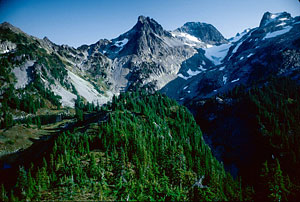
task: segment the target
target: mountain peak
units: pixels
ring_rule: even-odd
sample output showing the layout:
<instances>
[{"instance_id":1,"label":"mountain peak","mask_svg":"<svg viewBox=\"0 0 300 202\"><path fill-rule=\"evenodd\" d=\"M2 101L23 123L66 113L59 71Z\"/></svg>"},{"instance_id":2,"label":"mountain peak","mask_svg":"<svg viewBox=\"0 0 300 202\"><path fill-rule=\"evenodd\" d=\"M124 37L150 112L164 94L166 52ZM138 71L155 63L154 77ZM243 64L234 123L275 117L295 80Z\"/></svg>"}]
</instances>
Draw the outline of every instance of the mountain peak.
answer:
<instances>
[{"instance_id":1,"label":"mountain peak","mask_svg":"<svg viewBox=\"0 0 300 202\"><path fill-rule=\"evenodd\" d=\"M13 32L17 33L21 33L27 35L26 33L25 33L20 29L14 26L8 22L4 22L0 24L0 29L4 30L2 29L8 29L12 31Z\"/></svg>"},{"instance_id":2,"label":"mountain peak","mask_svg":"<svg viewBox=\"0 0 300 202\"><path fill-rule=\"evenodd\" d=\"M14 26L9 23L5 21L6 22L1 23L0 26L1 27L12 27Z\"/></svg>"},{"instance_id":3,"label":"mountain peak","mask_svg":"<svg viewBox=\"0 0 300 202\"><path fill-rule=\"evenodd\" d=\"M263 27L273 22L279 22L277 21L287 20L292 18L290 13L285 12L275 13L266 12L263 16L261 21L259 27Z\"/></svg>"},{"instance_id":4,"label":"mountain peak","mask_svg":"<svg viewBox=\"0 0 300 202\"><path fill-rule=\"evenodd\" d=\"M213 44L217 44L226 43L227 41L223 36L213 25L205 23L197 22L187 22L181 27L175 30L175 32L182 32L187 33L193 36L206 43Z\"/></svg>"},{"instance_id":5,"label":"mountain peak","mask_svg":"<svg viewBox=\"0 0 300 202\"><path fill-rule=\"evenodd\" d=\"M154 33L160 36L167 35L168 35L168 31L167 33L160 24L153 19L142 15L138 17L138 20L136 24L130 32L133 30L137 31L135 32L150 33Z\"/></svg>"},{"instance_id":6,"label":"mountain peak","mask_svg":"<svg viewBox=\"0 0 300 202\"><path fill-rule=\"evenodd\" d=\"M42 39L47 42L51 42L52 43L48 37L46 36Z\"/></svg>"},{"instance_id":7,"label":"mountain peak","mask_svg":"<svg viewBox=\"0 0 300 202\"><path fill-rule=\"evenodd\" d=\"M3 29L9 29L15 32L19 32L22 31L8 22L4 22L0 24L0 28Z\"/></svg>"},{"instance_id":8,"label":"mountain peak","mask_svg":"<svg viewBox=\"0 0 300 202\"><path fill-rule=\"evenodd\" d=\"M143 23L148 22L146 21L150 21L150 17L147 17L142 15L138 17L138 22Z\"/></svg>"}]
</instances>

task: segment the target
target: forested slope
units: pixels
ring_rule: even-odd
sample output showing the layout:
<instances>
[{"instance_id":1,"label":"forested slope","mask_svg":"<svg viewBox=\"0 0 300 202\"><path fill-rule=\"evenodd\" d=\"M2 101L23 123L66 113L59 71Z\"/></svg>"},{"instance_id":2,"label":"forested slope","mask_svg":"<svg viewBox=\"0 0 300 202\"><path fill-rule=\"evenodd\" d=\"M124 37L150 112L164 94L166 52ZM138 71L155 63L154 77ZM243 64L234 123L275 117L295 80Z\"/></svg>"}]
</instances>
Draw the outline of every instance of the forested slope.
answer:
<instances>
[{"instance_id":1,"label":"forested slope","mask_svg":"<svg viewBox=\"0 0 300 202\"><path fill-rule=\"evenodd\" d=\"M112 103L102 108L100 113L107 113L107 118L96 124L90 124L89 129L84 131L80 126L73 131L64 133L58 137L54 145L52 153L44 158L43 163L33 165L29 168L20 167L19 179L13 190L13 195L2 192L1 198L6 201L9 195L10 199L31 200L51 199L56 200L72 199L81 200L91 199L106 200L190 200L194 199L213 200L239 200L241 196L240 183L233 180L230 174L226 173L222 165L213 156L208 146L204 143L200 129L187 109L161 94L128 93L122 94L118 99L114 98Z\"/></svg>"}]
</instances>

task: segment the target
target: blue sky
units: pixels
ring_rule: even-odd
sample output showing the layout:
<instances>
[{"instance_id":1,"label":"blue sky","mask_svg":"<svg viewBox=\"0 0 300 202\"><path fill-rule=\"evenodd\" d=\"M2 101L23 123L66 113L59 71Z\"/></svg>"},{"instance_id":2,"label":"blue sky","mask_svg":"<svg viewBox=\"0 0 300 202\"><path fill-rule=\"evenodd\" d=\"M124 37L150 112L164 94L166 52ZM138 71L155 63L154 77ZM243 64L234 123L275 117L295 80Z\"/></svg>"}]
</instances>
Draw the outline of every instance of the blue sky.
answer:
<instances>
[{"instance_id":1,"label":"blue sky","mask_svg":"<svg viewBox=\"0 0 300 202\"><path fill-rule=\"evenodd\" d=\"M6 21L20 28L27 33L40 38L46 36L52 41L58 44L66 44L77 47L83 44L91 44L103 38L112 39L123 33L133 27L136 22L139 15L151 16L167 30L173 30L181 26L186 22L191 21L197 21L209 23L213 25L227 38L231 37L247 28L257 27L264 12L268 11L273 12L279 12L286 11L290 13L294 16L300 16L300 4L298 0L48 0L0 0L0 23Z\"/></svg>"}]
</instances>

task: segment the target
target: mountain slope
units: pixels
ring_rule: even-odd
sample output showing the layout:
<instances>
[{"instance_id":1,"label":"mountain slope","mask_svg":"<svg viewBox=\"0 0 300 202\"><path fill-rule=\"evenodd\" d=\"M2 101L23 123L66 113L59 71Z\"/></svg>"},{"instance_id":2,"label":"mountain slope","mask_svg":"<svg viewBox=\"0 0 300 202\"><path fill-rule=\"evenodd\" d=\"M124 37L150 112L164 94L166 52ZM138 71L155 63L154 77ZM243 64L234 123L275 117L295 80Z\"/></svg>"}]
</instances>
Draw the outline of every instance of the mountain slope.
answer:
<instances>
[{"instance_id":1,"label":"mountain slope","mask_svg":"<svg viewBox=\"0 0 300 202\"><path fill-rule=\"evenodd\" d=\"M84 125L88 130L84 133L78 132L68 133L60 135L54 144L52 153L44 159L42 164L26 168L20 168L18 181L13 196L26 200L135 200L143 201L150 200L241 200L241 191L239 182L233 180L231 176L225 172L222 165L212 155L208 146L204 143L200 129L187 109L179 105L165 96L157 93L151 94L140 92L121 94L119 98L114 98L112 102L98 113L99 117L107 117L97 124Z\"/></svg>"},{"instance_id":2,"label":"mountain slope","mask_svg":"<svg viewBox=\"0 0 300 202\"><path fill-rule=\"evenodd\" d=\"M299 46L300 34L298 31L300 27L300 21L299 17L292 18L289 14L285 13L274 14L266 13L263 18L260 27L246 30L234 38L230 39L229 42L216 46L205 48L196 55L194 60L189 61L187 68L184 63L179 71L183 76L177 78L166 85L161 91L183 103L191 99L196 99L207 98L224 93L236 86L241 84L246 85L250 85L254 82L260 81L264 82L268 77L278 75L290 75L295 79L299 78ZM180 83L180 87L174 92L172 89Z\"/></svg>"},{"instance_id":3,"label":"mountain slope","mask_svg":"<svg viewBox=\"0 0 300 202\"><path fill-rule=\"evenodd\" d=\"M290 169L298 166L299 100L300 36L300 17L293 18L288 12L273 14L266 12L263 17L259 27L246 30L235 37L227 40L211 25L203 23L187 23L182 27L172 32L165 31L155 20L140 15L135 26L127 32L112 40L104 39L90 45L84 45L76 49L65 45L56 45L46 38L42 40L28 35L7 23L1 24L0 61L0 81L1 120L4 127L10 127L13 123L13 115L20 113L24 116L36 113L37 108L44 107L56 109L60 107L61 103L65 106L73 106L77 96L80 101L80 96L87 101L102 104L120 92L144 89L150 92L160 90L168 96L187 106L193 113L204 132L205 141L211 146L213 153L233 175L242 176L254 189L245 189L246 195L252 196L257 200L295 200L299 191L299 174ZM32 181L29 188L23 180L17 185L19 197L24 197L24 189L33 197L39 197L38 192L43 189L43 198L52 199L56 197L54 189L70 197L87 196L96 189L105 200L124 200L129 198L146 200L159 199L187 200L200 197L204 200L239 200L240 194L237 185L214 158L204 144L199 131L189 114L165 97L133 93L120 96L119 100L113 97L113 103L107 105L108 109L101 112L103 116L89 132L91 136L83 134L64 136L59 144L62 148L56 162L52 161L52 170L47 166L34 171L37 179ZM83 118L78 102L75 111L81 127L77 130L85 130L91 123ZM89 152L89 143L101 151L95 151L96 159ZM30 175L20 169L20 179L30 180ZM89 191L73 193L74 187L85 187ZM100 172L95 164L105 162L105 166L100 165ZM99 176L104 176L104 181L99 182ZM86 117L100 118L91 114Z\"/></svg>"},{"instance_id":4,"label":"mountain slope","mask_svg":"<svg viewBox=\"0 0 300 202\"><path fill-rule=\"evenodd\" d=\"M129 31L110 41L100 41L96 46L96 51L98 50L113 60L112 67L110 73L115 91L134 89L137 87L148 86L148 88L157 90L176 77L179 69L182 62L196 53L196 50L191 47L185 45L179 40L166 31L154 20L148 17L140 16L136 25Z\"/></svg>"},{"instance_id":5,"label":"mountain slope","mask_svg":"<svg viewBox=\"0 0 300 202\"><path fill-rule=\"evenodd\" d=\"M56 45L46 38L42 40L28 35L20 30L7 23L0 24L1 33L0 54L1 65L1 77L3 81L1 85L2 92L5 92L7 88L11 85L16 89L16 94L20 95L21 91L27 91L26 89L29 85L39 83L47 89L53 92L57 95L61 96L61 101L63 106L74 106L74 100L77 94L84 97L87 101L101 104L108 101L110 96L105 96L105 92L108 84L105 75L106 69L110 64L110 60L100 54L88 55L86 51L78 50L64 45L60 46ZM80 86L83 81L80 77L84 77L86 89L82 90ZM37 94L41 94L40 89L35 89ZM84 91L89 91L88 96Z\"/></svg>"},{"instance_id":6,"label":"mountain slope","mask_svg":"<svg viewBox=\"0 0 300 202\"><path fill-rule=\"evenodd\" d=\"M204 72L186 79L184 86L178 87L179 91L170 95L175 97L192 111L204 133L205 140L211 147L214 155L223 162L226 169L234 175L238 175L254 187L256 200L294 200L299 197L297 193L299 193L298 173L291 171L291 168L296 167L299 160L294 148L298 148L298 110L299 102L298 98L299 92L300 48L299 44L300 38L299 31L300 17L292 18L288 13L280 13L274 14L266 13L263 17L259 27L247 30L233 38L229 40L229 46L222 60ZM173 80L163 89L168 93L177 80ZM205 56L209 55L205 48ZM221 49L222 45L217 47Z\"/></svg>"}]
</instances>

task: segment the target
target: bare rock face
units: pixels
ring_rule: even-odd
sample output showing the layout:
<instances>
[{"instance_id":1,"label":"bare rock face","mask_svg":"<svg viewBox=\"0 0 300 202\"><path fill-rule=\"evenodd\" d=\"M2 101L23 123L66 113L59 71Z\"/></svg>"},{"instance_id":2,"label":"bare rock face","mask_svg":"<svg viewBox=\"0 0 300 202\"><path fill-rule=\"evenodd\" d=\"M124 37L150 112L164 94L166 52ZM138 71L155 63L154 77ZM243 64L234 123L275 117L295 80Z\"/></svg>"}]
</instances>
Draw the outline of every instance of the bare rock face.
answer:
<instances>
[{"instance_id":1,"label":"bare rock face","mask_svg":"<svg viewBox=\"0 0 300 202\"><path fill-rule=\"evenodd\" d=\"M115 91L135 89L136 88L145 86L150 87L155 90L162 88L167 83L174 79L180 68L182 62L196 53L195 49L184 44L179 40L175 38L168 32L163 29L161 25L154 20L148 17L140 16L135 26L129 31L110 41L106 41L95 45L99 51L108 57L113 60L112 67L110 73L113 83Z\"/></svg>"},{"instance_id":2,"label":"bare rock face","mask_svg":"<svg viewBox=\"0 0 300 202\"><path fill-rule=\"evenodd\" d=\"M265 12L263 16L260 23L259 27L261 28L270 25L268 24L273 24L271 25L277 24L283 21L289 20L289 21L293 19L290 14L286 12L279 13L275 13Z\"/></svg>"},{"instance_id":3,"label":"bare rock face","mask_svg":"<svg viewBox=\"0 0 300 202\"><path fill-rule=\"evenodd\" d=\"M13 43L9 41L0 41L0 55L2 52L2 54L12 51L16 48L16 44Z\"/></svg>"},{"instance_id":4,"label":"bare rock face","mask_svg":"<svg viewBox=\"0 0 300 202\"><path fill-rule=\"evenodd\" d=\"M197 22L187 22L181 27L175 30L175 32L180 32L187 33L197 38L201 41L208 44L217 45L222 44L227 42L227 41L222 35L213 25L205 23Z\"/></svg>"}]
</instances>

